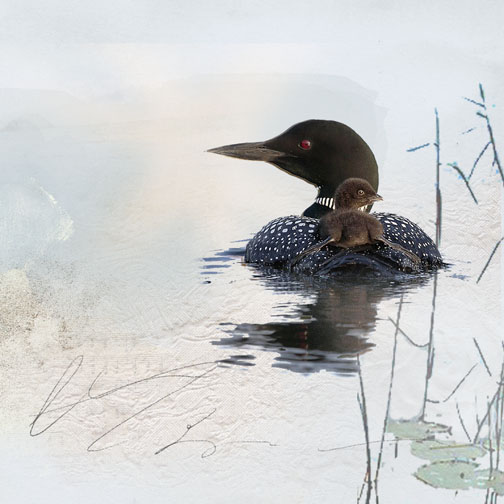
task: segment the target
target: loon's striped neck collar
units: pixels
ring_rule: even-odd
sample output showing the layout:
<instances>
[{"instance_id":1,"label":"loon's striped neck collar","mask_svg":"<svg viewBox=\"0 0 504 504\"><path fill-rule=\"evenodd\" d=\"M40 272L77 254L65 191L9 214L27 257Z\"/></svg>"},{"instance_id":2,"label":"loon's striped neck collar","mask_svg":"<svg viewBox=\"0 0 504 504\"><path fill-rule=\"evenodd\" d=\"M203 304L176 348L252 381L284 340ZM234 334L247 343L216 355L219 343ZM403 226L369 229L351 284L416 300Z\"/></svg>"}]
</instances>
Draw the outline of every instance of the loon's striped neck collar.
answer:
<instances>
[{"instance_id":1,"label":"loon's striped neck collar","mask_svg":"<svg viewBox=\"0 0 504 504\"><path fill-rule=\"evenodd\" d=\"M323 196L319 195L316 199L315 202L302 213L302 216L309 217L317 218L319 219L323 216L332 211L336 209L335 199L333 197ZM371 212L372 204L365 208L359 208L359 210L366 212Z\"/></svg>"},{"instance_id":2,"label":"loon's striped neck collar","mask_svg":"<svg viewBox=\"0 0 504 504\"><path fill-rule=\"evenodd\" d=\"M319 219L328 213L334 211L335 207L334 199L329 197L317 197L314 203L301 214L306 217L318 218Z\"/></svg>"},{"instance_id":3,"label":"loon's striped neck collar","mask_svg":"<svg viewBox=\"0 0 504 504\"><path fill-rule=\"evenodd\" d=\"M302 215L308 217L318 218L319 219L326 214L336 209L335 201L333 196L335 191L331 187L323 186L319 188L317 197L312 205L305 210Z\"/></svg>"},{"instance_id":4,"label":"loon's striped neck collar","mask_svg":"<svg viewBox=\"0 0 504 504\"><path fill-rule=\"evenodd\" d=\"M333 197L317 197L315 201L317 203L320 205L327 207L333 210L335 209L335 201Z\"/></svg>"}]
</instances>

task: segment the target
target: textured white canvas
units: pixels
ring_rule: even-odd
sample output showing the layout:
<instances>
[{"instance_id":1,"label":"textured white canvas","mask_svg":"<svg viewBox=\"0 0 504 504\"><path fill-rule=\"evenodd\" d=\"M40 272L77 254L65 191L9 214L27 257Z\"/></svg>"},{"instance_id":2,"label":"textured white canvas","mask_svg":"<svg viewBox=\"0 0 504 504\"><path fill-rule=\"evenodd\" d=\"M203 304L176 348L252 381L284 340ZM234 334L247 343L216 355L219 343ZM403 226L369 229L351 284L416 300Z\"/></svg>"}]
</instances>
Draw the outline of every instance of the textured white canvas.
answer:
<instances>
[{"instance_id":1,"label":"textured white canvas","mask_svg":"<svg viewBox=\"0 0 504 504\"><path fill-rule=\"evenodd\" d=\"M0 17L0 246L1 502L12 503L318 502L451 503L497 502L504 491L504 472L500 459L503 400L503 179L499 167L504 155L504 62L501 1L316 1L239 2L151 1L51 1L2 2ZM440 250L449 268L408 278L317 279L306 275L280 275L245 265L242 251L253 234L275 217L299 214L315 200L316 188L265 163L221 157L205 151L220 145L268 139L307 119L337 120L356 130L373 150L379 166L381 202L376 210L404 215L434 237L436 233L436 172L439 153L439 187L442 197Z\"/></svg>"}]
</instances>

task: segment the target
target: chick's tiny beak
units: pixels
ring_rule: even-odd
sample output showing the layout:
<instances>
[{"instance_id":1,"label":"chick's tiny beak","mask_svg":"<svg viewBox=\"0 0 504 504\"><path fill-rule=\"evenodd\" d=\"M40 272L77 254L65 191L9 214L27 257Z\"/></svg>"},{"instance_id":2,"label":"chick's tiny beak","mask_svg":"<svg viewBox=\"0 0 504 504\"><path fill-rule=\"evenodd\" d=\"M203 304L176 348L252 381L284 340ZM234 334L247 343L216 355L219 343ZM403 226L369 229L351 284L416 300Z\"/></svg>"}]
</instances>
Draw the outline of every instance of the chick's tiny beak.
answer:
<instances>
[{"instance_id":1,"label":"chick's tiny beak","mask_svg":"<svg viewBox=\"0 0 504 504\"><path fill-rule=\"evenodd\" d=\"M381 195L377 194L372 197L371 196L371 201L375 202L376 201L382 201L383 199L383 197Z\"/></svg>"}]
</instances>

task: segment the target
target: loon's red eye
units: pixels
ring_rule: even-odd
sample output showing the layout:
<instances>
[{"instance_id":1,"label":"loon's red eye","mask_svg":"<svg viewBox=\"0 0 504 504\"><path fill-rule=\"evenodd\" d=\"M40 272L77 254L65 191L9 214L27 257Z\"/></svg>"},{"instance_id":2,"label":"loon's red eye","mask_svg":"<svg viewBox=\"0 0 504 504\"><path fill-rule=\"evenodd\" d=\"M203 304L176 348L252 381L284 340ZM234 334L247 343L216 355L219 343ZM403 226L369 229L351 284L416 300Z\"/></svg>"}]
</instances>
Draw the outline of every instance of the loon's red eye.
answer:
<instances>
[{"instance_id":1,"label":"loon's red eye","mask_svg":"<svg viewBox=\"0 0 504 504\"><path fill-rule=\"evenodd\" d=\"M306 139L304 140L303 140L299 143L299 147L303 149L304 150L309 150L311 147L311 141Z\"/></svg>"}]
</instances>

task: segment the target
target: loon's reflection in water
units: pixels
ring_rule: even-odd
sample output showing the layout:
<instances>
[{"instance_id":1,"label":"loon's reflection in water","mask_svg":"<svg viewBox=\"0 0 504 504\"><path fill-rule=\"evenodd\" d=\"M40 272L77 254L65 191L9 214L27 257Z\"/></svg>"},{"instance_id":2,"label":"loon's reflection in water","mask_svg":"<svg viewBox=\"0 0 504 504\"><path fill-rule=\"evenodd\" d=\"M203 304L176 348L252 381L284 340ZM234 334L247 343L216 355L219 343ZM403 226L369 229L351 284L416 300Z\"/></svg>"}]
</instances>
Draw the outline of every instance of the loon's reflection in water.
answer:
<instances>
[{"instance_id":1,"label":"loon's reflection in water","mask_svg":"<svg viewBox=\"0 0 504 504\"><path fill-rule=\"evenodd\" d=\"M239 355L233 355L221 362L246 366L253 365L254 356L245 354L244 350L260 349L277 353L273 366L301 373L311 373L323 370L345 375L357 372L357 356L372 349L375 344L368 338L376 325L379 304L384 300L400 297L401 292L428 280L428 276L401 278L385 278L367 270L348 271L336 277L321 278L295 275L276 270L255 269L253 279L261 282L266 289L301 294L307 302L278 304L275 308L281 321L258 324L245 322L237 324L224 323L220 326L227 335L212 344L239 349Z\"/></svg>"}]
</instances>

